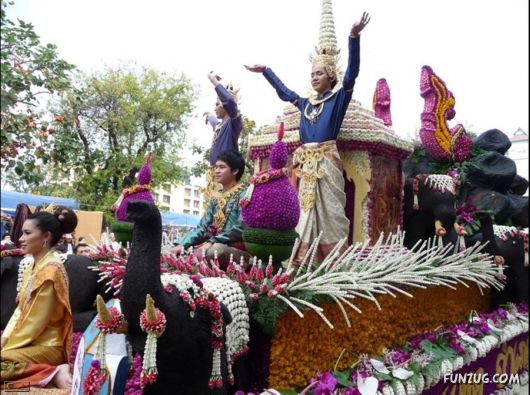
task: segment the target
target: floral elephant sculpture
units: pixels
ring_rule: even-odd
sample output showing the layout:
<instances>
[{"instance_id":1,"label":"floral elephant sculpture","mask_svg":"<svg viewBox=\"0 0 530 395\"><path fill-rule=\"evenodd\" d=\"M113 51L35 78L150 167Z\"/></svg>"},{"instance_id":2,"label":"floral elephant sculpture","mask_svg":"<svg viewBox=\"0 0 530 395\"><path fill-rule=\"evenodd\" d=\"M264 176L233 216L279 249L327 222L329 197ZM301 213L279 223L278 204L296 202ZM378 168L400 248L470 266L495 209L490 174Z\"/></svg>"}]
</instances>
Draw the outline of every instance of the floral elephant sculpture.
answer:
<instances>
[{"instance_id":1,"label":"floral elephant sculpture","mask_svg":"<svg viewBox=\"0 0 530 395\"><path fill-rule=\"evenodd\" d=\"M481 231L466 239L466 244L471 245L477 242L487 243L485 249L489 254L496 256L496 261L499 266L499 276L505 279L506 283L505 287L501 290L492 290L492 308L496 308L508 302L521 303L528 303L529 282L528 275L528 233L511 226L502 226L493 224L492 215L487 212L478 212L477 215L480 221L481 227Z\"/></svg>"},{"instance_id":2,"label":"floral elephant sculpture","mask_svg":"<svg viewBox=\"0 0 530 395\"><path fill-rule=\"evenodd\" d=\"M231 321L231 315L221 303L212 311L215 296L198 304L191 315L189 301L196 296L194 286L202 286L202 282L198 280L181 290L177 283L164 286L161 279L160 261L162 234L160 213L155 205L143 200L129 201L127 208L127 216L134 224L130 254L128 258L120 295L121 309L128 323L128 339L135 353L144 354L147 335L140 327L140 316L146 304L146 298L149 293L156 306L166 317L166 329L158 339L156 355L156 364L158 371L158 378L144 389L144 394L192 394L196 395L217 394L225 394L229 391L228 378L227 350L222 340L226 327ZM236 384L240 378L234 368ZM240 383L239 388L245 388Z\"/></svg>"},{"instance_id":3,"label":"floral elephant sculpture","mask_svg":"<svg viewBox=\"0 0 530 395\"><path fill-rule=\"evenodd\" d=\"M437 236L439 241L445 245L449 243L457 244L459 228L455 226L456 213L455 208L455 197L456 181L448 175L427 174L423 173L406 180L404 190L404 217L405 245L410 249L420 240L425 240Z\"/></svg>"}]
</instances>

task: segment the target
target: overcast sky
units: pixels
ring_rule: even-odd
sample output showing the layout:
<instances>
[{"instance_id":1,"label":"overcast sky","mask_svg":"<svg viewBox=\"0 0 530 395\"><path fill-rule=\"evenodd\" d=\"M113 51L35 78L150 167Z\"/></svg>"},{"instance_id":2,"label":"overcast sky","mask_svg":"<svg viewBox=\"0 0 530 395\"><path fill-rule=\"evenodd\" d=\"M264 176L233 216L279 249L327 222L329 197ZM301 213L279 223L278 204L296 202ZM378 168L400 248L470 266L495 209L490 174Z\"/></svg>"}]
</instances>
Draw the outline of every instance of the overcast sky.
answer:
<instances>
[{"instance_id":1,"label":"overcast sky","mask_svg":"<svg viewBox=\"0 0 530 395\"><path fill-rule=\"evenodd\" d=\"M241 90L241 111L260 125L271 122L285 107L262 76L245 71L243 64L263 63L273 68L288 87L303 94L309 86L310 64L308 58L317 42L321 0L199 0L191 1L149 0L16 0L16 4L8 8L8 15L33 23L42 41L56 44L62 57L86 72L101 70L104 65L112 66L129 61L170 73L184 72L200 88L200 96L189 132L200 144L209 145L212 132L199 120L202 112L213 109L215 94L205 74L214 69L227 81L233 81ZM376 81L384 76L391 89L394 129L400 135L411 138L419 127L423 101L419 95L420 68L427 63L444 80L456 98L456 116L450 126L458 122L479 133L495 127L510 135L519 127L528 132L528 100L529 42L528 0L333 0L338 45L343 49L342 64L346 61L347 37L352 24L367 10L373 19L363 32L361 40L361 70L355 86L354 98L370 109Z\"/></svg>"}]
</instances>

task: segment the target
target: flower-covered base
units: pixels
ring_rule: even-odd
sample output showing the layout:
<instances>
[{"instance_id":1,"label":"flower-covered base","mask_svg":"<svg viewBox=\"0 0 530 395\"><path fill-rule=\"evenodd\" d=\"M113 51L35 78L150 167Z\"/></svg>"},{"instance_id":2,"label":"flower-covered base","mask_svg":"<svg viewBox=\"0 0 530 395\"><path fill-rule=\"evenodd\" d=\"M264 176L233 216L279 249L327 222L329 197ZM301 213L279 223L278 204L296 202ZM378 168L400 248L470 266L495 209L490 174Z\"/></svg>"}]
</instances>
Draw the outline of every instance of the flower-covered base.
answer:
<instances>
[{"instance_id":1,"label":"flower-covered base","mask_svg":"<svg viewBox=\"0 0 530 395\"><path fill-rule=\"evenodd\" d=\"M348 328L344 321L343 315L338 305L323 305L325 314L334 325L335 329L331 331L315 312L306 312L302 320L292 311L285 312L277 321L274 336L271 341L269 387L280 389L289 389L305 386L318 369L323 372L334 366L343 348L347 347L355 353L345 353L337 365L338 370L344 369L353 364L360 354L378 355L386 347L406 342L413 335L428 330L433 330L439 326L458 322L472 310L489 311L489 290L485 290L483 296L476 285L470 284L469 288L460 286L455 290L442 286L408 290L414 297L410 298L402 296L396 298L386 295L377 297L381 311L371 301L364 299L355 300L357 306L362 310L362 315L348 310L352 327Z\"/></svg>"},{"instance_id":2,"label":"flower-covered base","mask_svg":"<svg viewBox=\"0 0 530 395\"><path fill-rule=\"evenodd\" d=\"M292 230L279 230L252 228L246 228L243 232L242 236L245 243L245 249L253 256L257 257L263 261L268 261L270 255L273 255L273 262L275 266L279 266L280 262L290 257L294 243L298 235L296 231Z\"/></svg>"}]
</instances>

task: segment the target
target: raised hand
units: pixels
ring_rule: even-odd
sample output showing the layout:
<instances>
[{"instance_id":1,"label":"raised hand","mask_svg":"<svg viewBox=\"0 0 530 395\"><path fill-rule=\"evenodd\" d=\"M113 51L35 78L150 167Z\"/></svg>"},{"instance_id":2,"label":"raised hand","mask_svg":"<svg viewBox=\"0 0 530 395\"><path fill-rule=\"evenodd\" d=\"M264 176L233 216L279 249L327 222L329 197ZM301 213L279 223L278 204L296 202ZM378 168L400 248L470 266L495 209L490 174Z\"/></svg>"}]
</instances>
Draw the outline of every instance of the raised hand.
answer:
<instances>
[{"instance_id":1,"label":"raised hand","mask_svg":"<svg viewBox=\"0 0 530 395\"><path fill-rule=\"evenodd\" d=\"M208 78L212 83L212 84L216 86L221 81L221 77L217 74L213 72L215 71L210 71L207 76L208 76Z\"/></svg>"},{"instance_id":2,"label":"raised hand","mask_svg":"<svg viewBox=\"0 0 530 395\"><path fill-rule=\"evenodd\" d=\"M209 121L209 118L216 115L211 112L205 112L204 111L203 116L205 120L205 124L207 125Z\"/></svg>"},{"instance_id":3,"label":"raised hand","mask_svg":"<svg viewBox=\"0 0 530 395\"><path fill-rule=\"evenodd\" d=\"M363 14L360 21L355 22L353 26L352 27L350 34L351 37L355 37L359 35L362 30L363 30L370 20L370 16L367 12L363 12Z\"/></svg>"},{"instance_id":4,"label":"raised hand","mask_svg":"<svg viewBox=\"0 0 530 395\"><path fill-rule=\"evenodd\" d=\"M256 64L251 66L245 65L244 66L246 69L252 72L258 73L262 73L266 68L266 66L264 65Z\"/></svg>"}]
</instances>

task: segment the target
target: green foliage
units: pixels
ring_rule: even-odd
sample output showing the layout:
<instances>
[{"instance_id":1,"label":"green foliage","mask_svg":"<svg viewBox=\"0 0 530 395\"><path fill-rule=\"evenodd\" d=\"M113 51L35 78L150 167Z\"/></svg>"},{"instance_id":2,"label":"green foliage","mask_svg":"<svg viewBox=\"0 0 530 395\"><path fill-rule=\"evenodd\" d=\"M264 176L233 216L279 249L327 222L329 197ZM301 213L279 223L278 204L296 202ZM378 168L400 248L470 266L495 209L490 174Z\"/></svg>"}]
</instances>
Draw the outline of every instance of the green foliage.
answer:
<instances>
[{"instance_id":1,"label":"green foliage","mask_svg":"<svg viewBox=\"0 0 530 395\"><path fill-rule=\"evenodd\" d=\"M458 353L450 347L445 339L438 339L437 345L433 343L428 340L423 340L421 344L422 348L426 351L434 355L434 360L440 360L447 359L452 360L458 356Z\"/></svg>"},{"instance_id":2,"label":"green foliage","mask_svg":"<svg viewBox=\"0 0 530 395\"><path fill-rule=\"evenodd\" d=\"M278 299L266 297L260 297L257 302L251 302L249 306L250 316L254 318L261 328L267 333L272 334L274 331L276 321L281 314L287 309L287 305ZM248 296L246 299L249 300Z\"/></svg>"},{"instance_id":3,"label":"green foliage","mask_svg":"<svg viewBox=\"0 0 530 395\"><path fill-rule=\"evenodd\" d=\"M147 150L153 152L151 185L155 186L163 182L178 182L189 176L187 170L180 165L179 153L186 140L185 132L196 95L194 87L185 75L175 77L146 68L138 70L131 66L123 66L115 69L110 69L88 76L80 76L74 87L58 101L50 104L50 113L57 114L52 124L54 133L47 136L46 144L39 148L35 155L43 174L44 183L28 182L29 189L43 193L51 188L47 186L69 178L70 170L74 170L75 188L71 188L69 197L76 197L84 210L104 211L106 220L111 222L113 215L108 210L118 197L123 188L136 183L134 175L144 163ZM16 174L12 174L9 180L16 184ZM23 166L31 166L35 161L26 161Z\"/></svg>"},{"instance_id":4,"label":"green foliage","mask_svg":"<svg viewBox=\"0 0 530 395\"><path fill-rule=\"evenodd\" d=\"M335 370L334 372L333 370L333 375L337 380L339 384L345 387L353 387L354 385L352 381L351 380L351 372L347 371L341 371Z\"/></svg>"},{"instance_id":5,"label":"green foliage","mask_svg":"<svg viewBox=\"0 0 530 395\"><path fill-rule=\"evenodd\" d=\"M413 163L419 163L421 159L427 155L425 148L421 146L416 146L413 151L409 158Z\"/></svg>"},{"instance_id":6,"label":"green foliage","mask_svg":"<svg viewBox=\"0 0 530 395\"><path fill-rule=\"evenodd\" d=\"M70 86L69 71L73 70L74 66L59 58L55 45L49 44L43 45L31 24L20 20L12 21L6 16L6 8L13 3L2 0L0 21L1 33L1 48L0 52L1 62L1 128L0 137L2 169L11 171L15 179L32 183L39 183L43 178L40 167L36 161L40 153L40 146L50 132L46 116L36 110L38 105L42 103L39 99L54 93L60 94Z\"/></svg>"}]
</instances>

